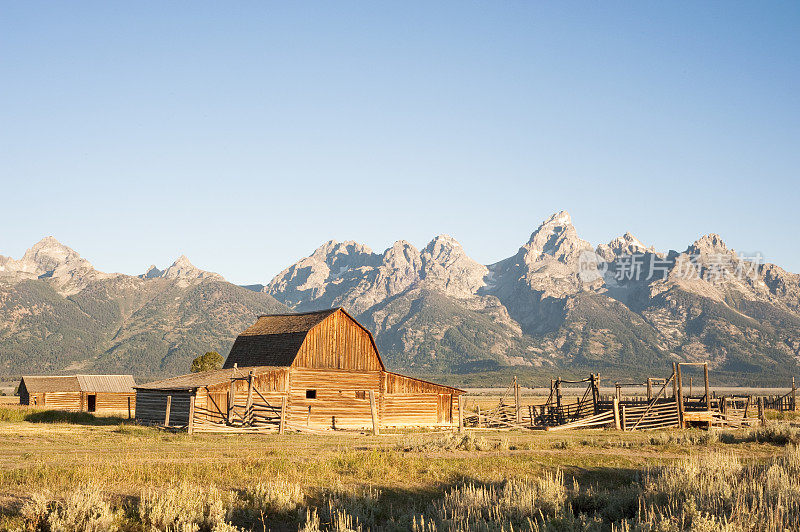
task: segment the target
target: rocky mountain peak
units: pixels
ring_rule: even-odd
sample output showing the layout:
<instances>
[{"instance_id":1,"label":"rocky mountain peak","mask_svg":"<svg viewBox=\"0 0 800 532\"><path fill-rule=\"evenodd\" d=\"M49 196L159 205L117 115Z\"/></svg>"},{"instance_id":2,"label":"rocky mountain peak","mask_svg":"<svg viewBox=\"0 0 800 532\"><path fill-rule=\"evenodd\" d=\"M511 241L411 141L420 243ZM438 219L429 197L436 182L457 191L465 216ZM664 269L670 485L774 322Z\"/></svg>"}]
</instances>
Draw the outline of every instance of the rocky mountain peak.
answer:
<instances>
[{"instance_id":1,"label":"rocky mountain peak","mask_svg":"<svg viewBox=\"0 0 800 532\"><path fill-rule=\"evenodd\" d=\"M423 250L423 254L434 260L443 260L455 253L463 253L463 249L458 241L449 235L441 234L432 239Z\"/></svg>"},{"instance_id":2,"label":"rocky mountain peak","mask_svg":"<svg viewBox=\"0 0 800 532\"><path fill-rule=\"evenodd\" d=\"M686 251L687 254L694 255L725 254L731 253L731 251L725 244L720 235L714 233L710 233L702 237L689 246Z\"/></svg>"},{"instance_id":3,"label":"rocky mountain peak","mask_svg":"<svg viewBox=\"0 0 800 532\"><path fill-rule=\"evenodd\" d=\"M407 272L417 272L421 267L421 261L420 252L411 244L404 240L398 240L389 248L384 251L381 262L386 267L397 270L403 270Z\"/></svg>"},{"instance_id":4,"label":"rocky mountain peak","mask_svg":"<svg viewBox=\"0 0 800 532\"><path fill-rule=\"evenodd\" d=\"M164 272L156 267L155 265L150 265L147 270L146 273L141 275L140 277L145 279L158 278L162 276Z\"/></svg>"},{"instance_id":5,"label":"rocky mountain peak","mask_svg":"<svg viewBox=\"0 0 800 532\"><path fill-rule=\"evenodd\" d=\"M657 254L655 248L646 246L630 232L626 232L625 234L612 240L607 244L599 244L595 252L609 262L620 256L627 256L650 253Z\"/></svg>"},{"instance_id":6,"label":"rocky mountain peak","mask_svg":"<svg viewBox=\"0 0 800 532\"><path fill-rule=\"evenodd\" d=\"M80 269L91 270L93 266L76 252L53 237L49 236L39 241L26 251L21 260L17 262L17 270L26 273L33 273L40 276L51 276L58 269L65 266L70 270Z\"/></svg>"},{"instance_id":7,"label":"rocky mountain peak","mask_svg":"<svg viewBox=\"0 0 800 532\"><path fill-rule=\"evenodd\" d=\"M314 251L310 257L315 260L326 264L328 268L335 271L362 266L376 262L377 257L368 246L351 240L347 241L339 242L335 240L329 240Z\"/></svg>"},{"instance_id":8,"label":"rocky mountain peak","mask_svg":"<svg viewBox=\"0 0 800 532\"><path fill-rule=\"evenodd\" d=\"M206 271L200 269L193 265L185 255L181 255L172 265L162 272L161 277L169 279L192 280L206 279L219 280L224 280L222 276L216 273ZM154 273L158 270L153 266L147 274Z\"/></svg>"},{"instance_id":9,"label":"rocky mountain peak","mask_svg":"<svg viewBox=\"0 0 800 532\"><path fill-rule=\"evenodd\" d=\"M576 230L572 224L570 214L564 210L554 214L544 221L532 234L528 242L523 248L528 263L537 261L548 255L562 262L567 262L577 258L578 254L584 250L591 250L592 246L587 242L579 238Z\"/></svg>"}]
</instances>

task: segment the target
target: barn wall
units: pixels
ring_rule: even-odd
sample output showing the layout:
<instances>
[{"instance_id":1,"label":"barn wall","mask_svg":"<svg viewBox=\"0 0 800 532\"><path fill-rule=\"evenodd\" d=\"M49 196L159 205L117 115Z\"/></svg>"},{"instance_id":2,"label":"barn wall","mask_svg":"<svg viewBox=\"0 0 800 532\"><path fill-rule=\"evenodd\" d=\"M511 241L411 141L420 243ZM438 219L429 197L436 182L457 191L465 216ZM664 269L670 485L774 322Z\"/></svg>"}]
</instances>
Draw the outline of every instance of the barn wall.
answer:
<instances>
[{"instance_id":1,"label":"barn wall","mask_svg":"<svg viewBox=\"0 0 800 532\"><path fill-rule=\"evenodd\" d=\"M381 371L364 371L360 372L318 369L306 369L292 368L290 375L290 388L288 396L287 423L303 426L331 427L335 418L336 427L350 428L372 427L369 390L378 393L380 389ZM306 399L306 390L316 390L316 399ZM363 392L363 398L357 397L357 392Z\"/></svg>"},{"instance_id":2,"label":"barn wall","mask_svg":"<svg viewBox=\"0 0 800 532\"><path fill-rule=\"evenodd\" d=\"M136 390L136 421L143 424L152 424L163 425L165 419L167 396L171 396L170 421L169 426L184 426L188 424L190 403L190 392L186 391L151 390Z\"/></svg>"},{"instance_id":3,"label":"barn wall","mask_svg":"<svg viewBox=\"0 0 800 532\"><path fill-rule=\"evenodd\" d=\"M73 410L77 411L81 410L81 392L77 391L73 392L47 392L37 395L37 406L42 406L54 409ZM39 399L41 396L41 402Z\"/></svg>"},{"instance_id":4,"label":"barn wall","mask_svg":"<svg viewBox=\"0 0 800 532\"><path fill-rule=\"evenodd\" d=\"M381 421L383 426L416 426L433 425L439 423L439 407L440 395L432 393L408 393L406 394L387 394L383 396Z\"/></svg>"},{"instance_id":5,"label":"barn wall","mask_svg":"<svg viewBox=\"0 0 800 532\"><path fill-rule=\"evenodd\" d=\"M309 331L292 365L298 368L319 368L372 371L378 371L382 369L379 357L368 333L344 313L339 311L332 314Z\"/></svg>"},{"instance_id":6,"label":"barn wall","mask_svg":"<svg viewBox=\"0 0 800 532\"><path fill-rule=\"evenodd\" d=\"M84 395L96 395L96 413L113 412L123 413L127 415L128 405L128 400L130 397L131 410L134 411L135 407L136 393L97 393ZM88 403L84 397L83 406L84 411L88 409Z\"/></svg>"},{"instance_id":7,"label":"barn wall","mask_svg":"<svg viewBox=\"0 0 800 532\"><path fill-rule=\"evenodd\" d=\"M23 380L19 385L19 389L20 405L29 405L33 403L25 385Z\"/></svg>"},{"instance_id":8,"label":"barn wall","mask_svg":"<svg viewBox=\"0 0 800 532\"><path fill-rule=\"evenodd\" d=\"M443 424L456 424L458 420L458 397L462 392L453 388L402 375L386 372L384 378L384 387L387 402L395 394L399 396L397 400L398 404L405 404L407 415L411 421L406 422L398 418L399 414L391 402L385 412L388 416L385 423L389 425L407 425L436 423ZM415 395L420 396L420 406L415 408L408 398ZM436 407L434 415L430 413L430 402L432 396L436 396ZM429 420L422 423L416 423L420 420Z\"/></svg>"}]
</instances>

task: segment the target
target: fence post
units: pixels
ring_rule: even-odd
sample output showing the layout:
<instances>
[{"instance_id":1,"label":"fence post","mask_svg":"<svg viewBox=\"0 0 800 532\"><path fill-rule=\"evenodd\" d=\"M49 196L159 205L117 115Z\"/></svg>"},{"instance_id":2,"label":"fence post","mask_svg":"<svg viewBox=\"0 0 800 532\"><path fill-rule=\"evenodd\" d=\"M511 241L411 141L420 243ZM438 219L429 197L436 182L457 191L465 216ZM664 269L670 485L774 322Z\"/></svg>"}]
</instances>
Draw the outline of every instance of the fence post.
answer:
<instances>
[{"instance_id":1,"label":"fence post","mask_svg":"<svg viewBox=\"0 0 800 532\"><path fill-rule=\"evenodd\" d=\"M252 410L253 400L253 373L254 372L250 371L248 377L248 390L246 406L245 411L245 418L244 425L251 425L253 420L253 414Z\"/></svg>"},{"instance_id":2,"label":"fence post","mask_svg":"<svg viewBox=\"0 0 800 532\"><path fill-rule=\"evenodd\" d=\"M762 425L765 423L764 406L764 401L763 397L759 397L758 400L758 416Z\"/></svg>"},{"instance_id":3,"label":"fence post","mask_svg":"<svg viewBox=\"0 0 800 532\"><path fill-rule=\"evenodd\" d=\"M620 416L619 407L619 401L615 396L612 400L612 405L614 417L614 421L616 430L621 430Z\"/></svg>"},{"instance_id":4,"label":"fence post","mask_svg":"<svg viewBox=\"0 0 800 532\"><path fill-rule=\"evenodd\" d=\"M621 429L622 431L626 431L626 424L625 413L626 408L623 404L621 407L620 405L620 419Z\"/></svg>"},{"instance_id":5,"label":"fence post","mask_svg":"<svg viewBox=\"0 0 800 532\"><path fill-rule=\"evenodd\" d=\"M707 361L704 365L704 383L705 389L706 409L710 411L710 398L711 400L710 393L709 380L708 365Z\"/></svg>"},{"instance_id":6,"label":"fence post","mask_svg":"<svg viewBox=\"0 0 800 532\"><path fill-rule=\"evenodd\" d=\"M287 397L284 395L282 398L280 415L279 430L279 434L284 434L285 428L286 411L287 403Z\"/></svg>"},{"instance_id":7,"label":"fence post","mask_svg":"<svg viewBox=\"0 0 800 532\"><path fill-rule=\"evenodd\" d=\"M528 405L528 407L530 418L530 423L532 429L534 426L534 410L532 405Z\"/></svg>"},{"instance_id":8,"label":"fence post","mask_svg":"<svg viewBox=\"0 0 800 532\"><path fill-rule=\"evenodd\" d=\"M561 408L562 403L561 398L561 379L562 378L558 377L555 384L556 388L557 413L558 422L559 424L563 422L563 414Z\"/></svg>"},{"instance_id":9,"label":"fence post","mask_svg":"<svg viewBox=\"0 0 800 532\"><path fill-rule=\"evenodd\" d=\"M679 406L680 412L681 428L685 428L684 415L684 399L682 385L682 375L680 362L676 364L677 372L677 381Z\"/></svg>"},{"instance_id":10,"label":"fence post","mask_svg":"<svg viewBox=\"0 0 800 532\"><path fill-rule=\"evenodd\" d=\"M464 432L463 413L463 399L462 395L458 395L458 432Z\"/></svg>"},{"instance_id":11,"label":"fence post","mask_svg":"<svg viewBox=\"0 0 800 532\"><path fill-rule=\"evenodd\" d=\"M376 406L374 392L373 390L370 390L369 393L371 413L373 428L373 435L379 435L379 431L377 411ZM460 419L461 417L460 413L459 415Z\"/></svg>"},{"instance_id":12,"label":"fence post","mask_svg":"<svg viewBox=\"0 0 800 532\"><path fill-rule=\"evenodd\" d=\"M130 395L127 399L128 415L128 416L129 421L132 417L131 399Z\"/></svg>"},{"instance_id":13,"label":"fence post","mask_svg":"<svg viewBox=\"0 0 800 532\"><path fill-rule=\"evenodd\" d=\"M520 387L518 383L517 377L515 375L514 379L515 397L515 405L516 423L519 424L521 423L521 410L520 391Z\"/></svg>"},{"instance_id":14,"label":"fence post","mask_svg":"<svg viewBox=\"0 0 800 532\"><path fill-rule=\"evenodd\" d=\"M652 378L648 376L647 381L647 396L648 402L652 400Z\"/></svg>"},{"instance_id":15,"label":"fence post","mask_svg":"<svg viewBox=\"0 0 800 532\"><path fill-rule=\"evenodd\" d=\"M678 426L683 429L683 423L681 407L678 394L677 371L677 364L673 361L673 374L671 378L673 385L673 397L675 401L678 418Z\"/></svg>"},{"instance_id":16,"label":"fence post","mask_svg":"<svg viewBox=\"0 0 800 532\"><path fill-rule=\"evenodd\" d=\"M187 431L189 435L193 435L194 426L195 404L195 393L196 393L193 389L190 396L189 413L189 418L188 420Z\"/></svg>"},{"instance_id":17,"label":"fence post","mask_svg":"<svg viewBox=\"0 0 800 532\"><path fill-rule=\"evenodd\" d=\"M792 377L792 411L797 411L796 391L795 378L796 377Z\"/></svg>"},{"instance_id":18,"label":"fence post","mask_svg":"<svg viewBox=\"0 0 800 532\"><path fill-rule=\"evenodd\" d=\"M164 426L167 427L169 426L170 417L171 403L172 396L168 394L167 398L165 414Z\"/></svg>"},{"instance_id":19,"label":"fence post","mask_svg":"<svg viewBox=\"0 0 800 532\"><path fill-rule=\"evenodd\" d=\"M232 417L231 415L235 401L235 389L236 381L233 379L231 379L230 384L228 395L227 416L226 414L228 424L232 424Z\"/></svg>"}]
</instances>

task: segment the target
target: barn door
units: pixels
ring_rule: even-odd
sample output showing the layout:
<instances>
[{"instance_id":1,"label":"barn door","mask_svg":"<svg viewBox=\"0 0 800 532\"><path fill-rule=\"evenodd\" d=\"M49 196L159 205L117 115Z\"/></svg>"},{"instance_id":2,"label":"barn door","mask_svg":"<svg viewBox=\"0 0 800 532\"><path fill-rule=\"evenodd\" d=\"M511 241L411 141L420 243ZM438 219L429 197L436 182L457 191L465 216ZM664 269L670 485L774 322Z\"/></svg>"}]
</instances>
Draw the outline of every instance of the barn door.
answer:
<instances>
[{"instance_id":1,"label":"barn door","mask_svg":"<svg viewBox=\"0 0 800 532\"><path fill-rule=\"evenodd\" d=\"M452 406L452 394L439 394L438 398L437 411L437 419L438 423L452 423L452 414L451 410Z\"/></svg>"}]
</instances>

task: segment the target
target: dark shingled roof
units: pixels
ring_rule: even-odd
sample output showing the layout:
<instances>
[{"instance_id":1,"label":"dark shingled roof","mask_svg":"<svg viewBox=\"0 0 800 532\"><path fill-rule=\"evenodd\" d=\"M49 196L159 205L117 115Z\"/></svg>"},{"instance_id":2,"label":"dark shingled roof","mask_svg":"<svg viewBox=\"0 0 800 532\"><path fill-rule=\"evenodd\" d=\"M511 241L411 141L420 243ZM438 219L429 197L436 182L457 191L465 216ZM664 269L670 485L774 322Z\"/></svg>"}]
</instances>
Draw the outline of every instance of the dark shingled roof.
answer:
<instances>
[{"instance_id":1,"label":"dark shingled roof","mask_svg":"<svg viewBox=\"0 0 800 532\"><path fill-rule=\"evenodd\" d=\"M278 369L285 369L279 368L262 366L260 367L238 367L235 369L222 369L188 374L148 383L136 386L136 389L146 390L150 389L163 390L188 390L228 382L234 377L246 377L251 370L255 376Z\"/></svg>"},{"instance_id":2,"label":"dark shingled roof","mask_svg":"<svg viewBox=\"0 0 800 532\"><path fill-rule=\"evenodd\" d=\"M239 367L254 366L291 366L309 330L340 309L338 308L328 310L295 314L262 315L258 318L257 322L239 335L233 345L223 367L232 368L236 363Z\"/></svg>"}]
</instances>

